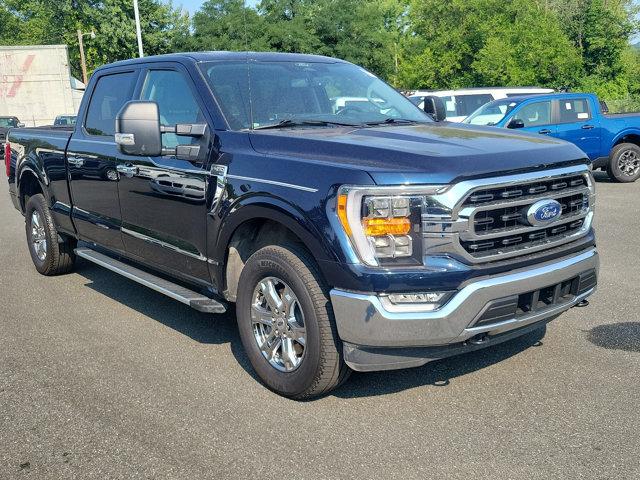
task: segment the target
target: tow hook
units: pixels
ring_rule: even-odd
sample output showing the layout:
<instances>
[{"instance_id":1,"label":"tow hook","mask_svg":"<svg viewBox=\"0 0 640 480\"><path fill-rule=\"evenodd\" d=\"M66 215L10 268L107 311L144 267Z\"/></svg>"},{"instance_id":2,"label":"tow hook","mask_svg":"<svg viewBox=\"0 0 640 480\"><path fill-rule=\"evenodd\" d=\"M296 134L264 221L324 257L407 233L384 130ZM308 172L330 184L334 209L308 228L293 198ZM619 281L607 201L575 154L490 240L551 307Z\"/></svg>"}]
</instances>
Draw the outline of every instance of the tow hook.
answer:
<instances>
[{"instance_id":1,"label":"tow hook","mask_svg":"<svg viewBox=\"0 0 640 480\"><path fill-rule=\"evenodd\" d=\"M587 307L589 305L589 301L587 299L583 299L583 300L576 304L575 307Z\"/></svg>"},{"instance_id":2,"label":"tow hook","mask_svg":"<svg viewBox=\"0 0 640 480\"><path fill-rule=\"evenodd\" d=\"M482 333L475 336L468 340L468 342L474 345L478 345L482 344L488 340L488 336L486 333Z\"/></svg>"}]
</instances>

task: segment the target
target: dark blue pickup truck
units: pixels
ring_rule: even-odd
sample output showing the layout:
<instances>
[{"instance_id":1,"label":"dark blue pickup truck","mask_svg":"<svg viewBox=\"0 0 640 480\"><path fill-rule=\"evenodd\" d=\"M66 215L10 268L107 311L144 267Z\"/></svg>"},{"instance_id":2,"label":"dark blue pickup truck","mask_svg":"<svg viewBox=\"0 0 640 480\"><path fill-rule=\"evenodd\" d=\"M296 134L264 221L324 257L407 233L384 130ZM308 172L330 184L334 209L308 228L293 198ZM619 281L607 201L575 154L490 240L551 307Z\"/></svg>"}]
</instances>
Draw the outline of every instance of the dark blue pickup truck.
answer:
<instances>
[{"instance_id":1,"label":"dark blue pickup truck","mask_svg":"<svg viewBox=\"0 0 640 480\"><path fill-rule=\"evenodd\" d=\"M114 63L95 71L89 84L74 129L11 129L6 163L12 202L25 215L27 240L36 269L45 276L69 272L79 256L204 312L222 313L234 302L240 337L255 371L270 389L295 399L325 394L345 379L351 369L363 371L405 368L499 343L540 328L573 305L583 304L596 288L598 257L592 225L595 194L589 161L577 147L564 141L491 128L436 122L389 86L359 66L331 58L294 54L218 52L168 55Z\"/></svg>"},{"instance_id":2,"label":"dark blue pickup truck","mask_svg":"<svg viewBox=\"0 0 640 480\"><path fill-rule=\"evenodd\" d=\"M505 128L516 129L556 137L573 143L580 147L593 162L593 168L605 170L611 179L620 182L633 182L640 178L640 113L609 114L605 103L598 100L597 95L578 93L558 93L545 95L525 96L493 101L481 107L463 121L475 125L489 125Z\"/></svg>"}]
</instances>

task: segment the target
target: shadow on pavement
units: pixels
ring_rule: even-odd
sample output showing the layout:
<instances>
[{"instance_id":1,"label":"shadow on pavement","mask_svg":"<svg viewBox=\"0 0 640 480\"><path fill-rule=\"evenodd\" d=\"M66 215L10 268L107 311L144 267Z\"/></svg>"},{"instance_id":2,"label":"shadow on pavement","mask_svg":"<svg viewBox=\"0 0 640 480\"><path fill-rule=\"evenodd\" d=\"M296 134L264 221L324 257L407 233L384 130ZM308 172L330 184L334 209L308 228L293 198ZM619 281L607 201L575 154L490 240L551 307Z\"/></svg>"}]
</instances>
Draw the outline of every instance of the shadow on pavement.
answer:
<instances>
[{"instance_id":1,"label":"shadow on pavement","mask_svg":"<svg viewBox=\"0 0 640 480\"><path fill-rule=\"evenodd\" d=\"M599 183L615 183L608 175L606 172L602 171L593 171L594 179Z\"/></svg>"},{"instance_id":2,"label":"shadow on pavement","mask_svg":"<svg viewBox=\"0 0 640 480\"><path fill-rule=\"evenodd\" d=\"M597 326L588 331L587 339L594 345L608 349L636 352L640 352L640 322L622 322L618 323Z\"/></svg>"},{"instance_id":3,"label":"shadow on pavement","mask_svg":"<svg viewBox=\"0 0 640 480\"><path fill-rule=\"evenodd\" d=\"M522 352L531 347L538 347L543 345L542 340L546 333L546 325L541 328L513 340L487 348L465 354L431 362L421 367L395 371L363 373L354 373L347 383L332 394L341 398L351 398L390 394L404 390L426 385L438 387L445 387L449 385L451 380L495 364Z\"/></svg>"},{"instance_id":4,"label":"shadow on pavement","mask_svg":"<svg viewBox=\"0 0 640 480\"><path fill-rule=\"evenodd\" d=\"M88 280L87 287L108 297L200 343L209 344L220 344L229 343L233 355L244 370L253 378L259 381L245 353L238 334L234 310L222 315L213 315L201 313L136 283L100 267L84 261L78 261L76 272ZM542 346L541 340L546 332L546 326L519 338L485 349L429 363L421 367L395 371L364 373L354 372L346 383L330 394L340 398L355 398L389 394L420 386L430 385L444 388L453 379L500 362L533 346Z\"/></svg>"}]
</instances>

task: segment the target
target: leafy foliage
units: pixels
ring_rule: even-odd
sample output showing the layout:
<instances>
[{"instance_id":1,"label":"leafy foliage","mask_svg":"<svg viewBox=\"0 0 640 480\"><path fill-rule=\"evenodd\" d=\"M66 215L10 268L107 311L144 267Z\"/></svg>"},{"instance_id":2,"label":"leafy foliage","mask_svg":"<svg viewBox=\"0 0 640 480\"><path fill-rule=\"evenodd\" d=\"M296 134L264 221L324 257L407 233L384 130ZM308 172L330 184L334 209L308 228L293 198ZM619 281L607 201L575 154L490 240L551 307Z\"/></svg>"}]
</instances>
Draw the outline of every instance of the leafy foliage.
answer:
<instances>
[{"instance_id":1,"label":"leafy foliage","mask_svg":"<svg viewBox=\"0 0 640 480\"><path fill-rule=\"evenodd\" d=\"M137 56L137 47L132 0L0 0L0 17L2 26L0 32L0 44L19 45L50 44L65 44L69 46L72 71L77 77L81 74L77 30L88 33L93 30L97 33L95 39L85 38L85 52L88 70L91 71L102 64ZM189 35L189 18L168 4L158 0L139 0L139 5L145 50L145 54L157 54L171 52L174 45Z\"/></svg>"},{"instance_id":2,"label":"leafy foliage","mask_svg":"<svg viewBox=\"0 0 640 480\"><path fill-rule=\"evenodd\" d=\"M146 54L191 50L245 50L313 53L339 57L364 66L400 88L452 88L474 86L532 85L589 90L624 104L632 104L631 97L640 96L640 53L628 43L638 29L636 3L632 0L263 0L253 9L242 0L207 0L191 20L165 0L139 0ZM0 43L11 44L65 43L69 45L74 73L79 72L76 30L96 31L97 39L85 41L89 71L103 63L136 56L136 43L131 0L0 0Z\"/></svg>"}]
</instances>

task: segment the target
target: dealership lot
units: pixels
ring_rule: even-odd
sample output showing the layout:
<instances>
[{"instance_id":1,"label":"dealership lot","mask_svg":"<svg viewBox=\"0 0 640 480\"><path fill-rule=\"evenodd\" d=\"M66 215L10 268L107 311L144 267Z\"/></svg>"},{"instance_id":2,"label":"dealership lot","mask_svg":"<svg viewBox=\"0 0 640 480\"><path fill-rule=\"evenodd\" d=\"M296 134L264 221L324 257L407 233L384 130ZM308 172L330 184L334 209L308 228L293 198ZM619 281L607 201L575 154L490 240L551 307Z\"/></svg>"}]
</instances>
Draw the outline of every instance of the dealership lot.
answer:
<instances>
[{"instance_id":1,"label":"dealership lot","mask_svg":"<svg viewBox=\"0 0 640 480\"><path fill-rule=\"evenodd\" d=\"M79 260L76 272L63 277L43 278L33 268L26 245L23 219L9 202L6 180L0 181L0 257L0 478L274 478L470 478L639 478L640 418L640 318L637 312L639 214L640 184L612 184L599 173L596 228L602 264L599 289L588 308L575 308L549 325L545 338L531 335L498 347L404 371L354 374L348 383L326 398L302 403L283 399L263 388L253 376L238 337L234 315L207 316L91 264Z\"/></svg>"}]
</instances>

